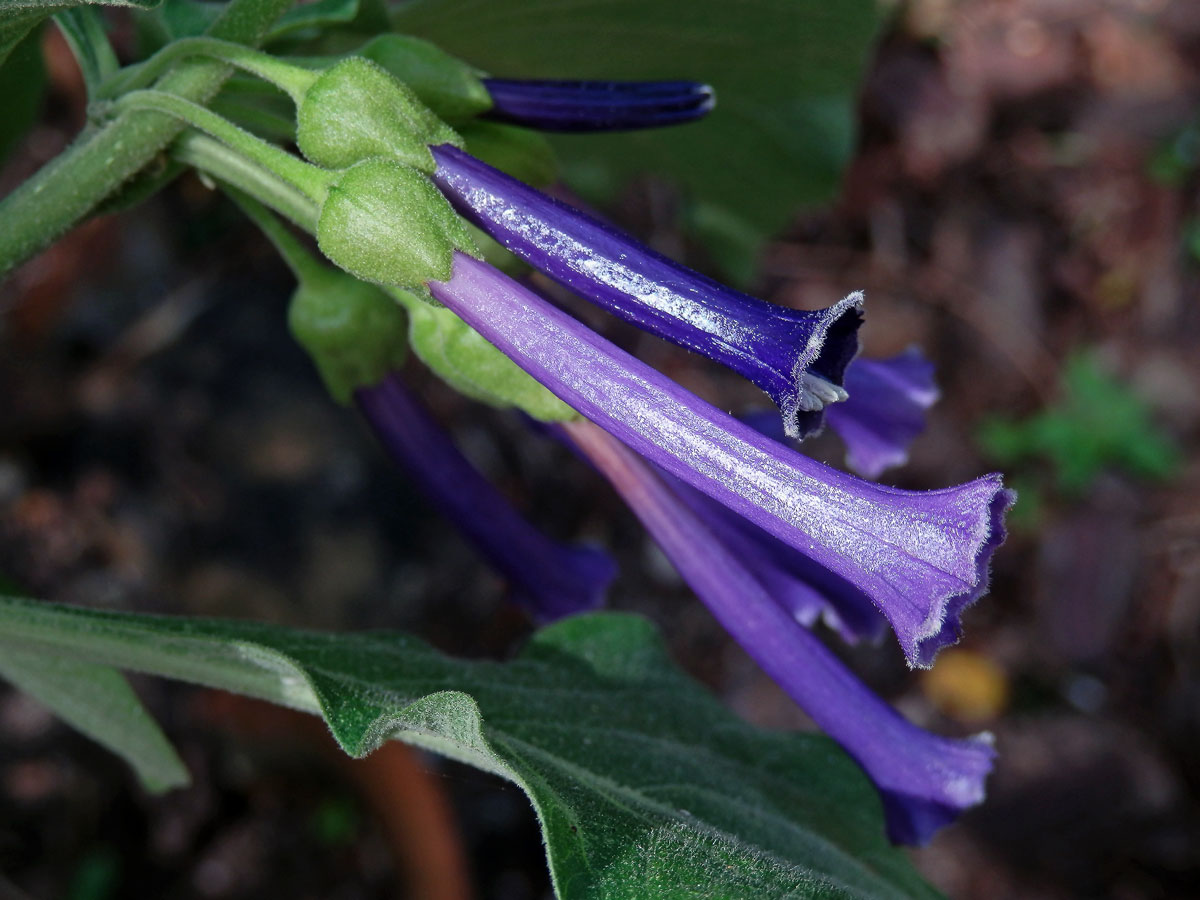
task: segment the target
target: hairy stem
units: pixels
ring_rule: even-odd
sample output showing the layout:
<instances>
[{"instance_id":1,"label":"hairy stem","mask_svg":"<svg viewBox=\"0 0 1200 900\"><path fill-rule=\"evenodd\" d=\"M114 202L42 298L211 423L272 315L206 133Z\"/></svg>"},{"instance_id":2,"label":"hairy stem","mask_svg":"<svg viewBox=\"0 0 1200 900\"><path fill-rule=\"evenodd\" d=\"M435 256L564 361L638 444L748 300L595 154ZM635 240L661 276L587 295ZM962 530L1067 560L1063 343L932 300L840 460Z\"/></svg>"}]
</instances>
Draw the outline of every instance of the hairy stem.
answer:
<instances>
[{"instance_id":1,"label":"hairy stem","mask_svg":"<svg viewBox=\"0 0 1200 900\"><path fill-rule=\"evenodd\" d=\"M272 56L237 43L206 37L196 37L178 40L168 45L142 64L125 69L103 83L97 94L97 98L112 98L129 91L148 87L173 67L188 58L203 57L220 60L264 79L287 92L298 106L305 93L319 73L283 62Z\"/></svg>"},{"instance_id":2,"label":"hairy stem","mask_svg":"<svg viewBox=\"0 0 1200 900\"><path fill-rule=\"evenodd\" d=\"M271 171L260 166L224 143L204 133L188 129L171 148L171 157L242 191L266 206L278 212L309 233L315 233L318 213L318 205L303 192Z\"/></svg>"},{"instance_id":3,"label":"hairy stem","mask_svg":"<svg viewBox=\"0 0 1200 900\"><path fill-rule=\"evenodd\" d=\"M185 126L178 118L160 113L129 111L99 129L85 131L74 144L0 202L0 277L45 247L93 211L95 207L155 158ZM294 0L232 0L210 29L209 36L249 44L260 42L274 21L290 7ZM231 72L226 64L195 59L184 63L161 80L160 88L200 103L210 100Z\"/></svg>"},{"instance_id":4,"label":"hairy stem","mask_svg":"<svg viewBox=\"0 0 1200 900\"><path fill-rule=\"evenodd\" d=\"M124 95L113 104L113 108L121 112L135 109L165 112L207 133L233 148L256 164L273 172L302 191L315 203L322 203L334 173L301 160L275 145L269 143L230 122L207 108L173 94L155 90L143 90Z\"/></svg>"}]
</instances>

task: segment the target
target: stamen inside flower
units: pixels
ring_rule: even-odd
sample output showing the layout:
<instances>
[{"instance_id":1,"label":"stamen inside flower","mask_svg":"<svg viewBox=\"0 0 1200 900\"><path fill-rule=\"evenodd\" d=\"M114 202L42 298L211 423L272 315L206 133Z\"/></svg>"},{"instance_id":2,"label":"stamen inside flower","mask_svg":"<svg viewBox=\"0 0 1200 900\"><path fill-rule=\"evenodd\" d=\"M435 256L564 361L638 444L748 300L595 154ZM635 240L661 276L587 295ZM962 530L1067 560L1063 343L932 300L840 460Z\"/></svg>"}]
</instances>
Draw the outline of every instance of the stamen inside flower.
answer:
<instances>
[{"instance_id":1,"label":"stamen inside flower","mask_svg":"<svg viewBox=\"0 0 1200 900\"><path fill-rule=\"evenodd\" d=\"M800 412L816 412L822 410L826 405L848 399L849 395L845 389L811 372L802 372L797 379L797 407Z\"/></svg>"}]
</instances>

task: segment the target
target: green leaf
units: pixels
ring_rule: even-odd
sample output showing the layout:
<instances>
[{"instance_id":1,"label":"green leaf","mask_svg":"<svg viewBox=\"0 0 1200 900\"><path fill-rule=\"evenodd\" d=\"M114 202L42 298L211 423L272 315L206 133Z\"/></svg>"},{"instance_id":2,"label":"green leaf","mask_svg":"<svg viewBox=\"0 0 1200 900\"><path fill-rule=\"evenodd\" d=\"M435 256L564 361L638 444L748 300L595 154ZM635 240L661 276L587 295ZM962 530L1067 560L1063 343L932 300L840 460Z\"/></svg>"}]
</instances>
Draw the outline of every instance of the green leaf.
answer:
<instances>
[{"instance_id":1,"label":"green leaf","mask_svg":"<svg viewBox=\"0 0 1200 900\"><path fill-rule=\"evenodd\" d=\"M579 417L577 413L529 375L448 308L425 301L404 290L393 289L388 292L403 305L409 316L409 345L418 358L448 384L466 396L501 408L515 406L540 421L569 421Z\"/></svg>"},{"instance_id":2,"label":"green leaf","mask_svg":"<svg viewBox=\"0 0 1200 900\"><path fill-rule=\"evenodd\" d=\"M877 0L758 0L749 4L722 0L556 0L419 0L402 5L393 15L397 29L430 39L442 48L501 77L629 79L682 78L708 82L716 89L717 108L702 122L671 128L605 135L561 136L554 141L573 172L585 171L594 181L597 167L623 177L652 171L677 179L694 201L743 220L740 229L758 242L782 228L800 206L825 202L833 195L854 145L853 111L857 89L881 17Z\"/></svg>"},{"instance_id":3,"label":"green leaf","mask_svg":"<svg viewBox=\"0 0 1200 900\"><path fill-rule=\"evenodd\" d=\"M348 24L354 21L359 11L359 0L317 0L313 2L297 6L285 13L271 31L267 39L268 43L289 34L306 29L317 29Z\"/></svg>"},{"instance_id":4,"label":"green leaf","mask_svg":"<svg viewBox=\"0 0 1200 900\"><path fill-rule=\"evenodd\" d=\"M35 32L30 34L14 48L8 58L0 64L0 97L4 97L4 114L0 119L0 164L4 161L15 146L37 119L45 92L46 76L40 49L39 35Z\"/></svg>"},{"instance_id":5,"label":"green leaf","mask_svg":"<svg viewBox=\"0 0 1200 900\"><path fill-rule=\"evenodd\" d=\"M863 775L833 743L816 735L766 733L742 723L671 664L650 624L633 615L607 614L573 617L539 632L516 659L508 663L454 660L401 633L323 634L254 623L138 616L0 598L0 632L41 652L125 667L244 693L321 715L346 753L360 757L394 737L505 777L526 791L541 823L555 888L560 898L817 898L937 896L915 874L903 853L886 844L879 801Z\"/></svg>"},{"instance_id":6,"label":"green leaf","mask_svg":"<svg viewBox=\"0 0 1200 900\"><path fill-rule=\"evenodd\" d=\"M58 12L89 4L102 5L130 6L145 9L153 8L161 0L65 0L5 0L0 6L0 64L4 61L20 41L44 19Z\"/></svg>"},{"instance_id":7,"label":"green leaf","mask_svg":"<svg viewBox=\"0 0 1200 900\"><path fill-rule=\"evenodd\" d=\"M51 654L0 638L0 676L39 701L70 725L125 759L134 770L147 790L157 793L190 784L189 773L169 742L122 675L115 669L69 656Z\"/></svg>"}]
</instances>

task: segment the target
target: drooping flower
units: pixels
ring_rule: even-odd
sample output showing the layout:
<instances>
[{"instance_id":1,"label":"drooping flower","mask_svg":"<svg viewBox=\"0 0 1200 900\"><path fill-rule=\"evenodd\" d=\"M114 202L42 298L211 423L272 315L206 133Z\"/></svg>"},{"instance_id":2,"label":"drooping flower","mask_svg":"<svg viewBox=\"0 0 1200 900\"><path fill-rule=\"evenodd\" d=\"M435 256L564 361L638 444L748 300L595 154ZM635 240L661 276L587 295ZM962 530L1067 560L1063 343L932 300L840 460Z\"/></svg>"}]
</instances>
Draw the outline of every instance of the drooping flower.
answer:
<instances>
[{"instance_id":1,"label":"drooping flower","mask_svg":"<svg viewBox=\"0 0 1200 900\"><path fill-rule=\"evenodd\" d=\"M958 639L960 612L987 590L989 557L1003 540L1003 515L1014 498L996 474L946 489L918 493L872 484L820 464L768 438L693 395L485 263L456 252L450 280L428 284L433 295L570 406L679 479L709 495L857 587L887 617L911 665L928 666L939 648Z\"/></svg>"},{"instance_id":2,"label":"drooping flower","mask_svg":"<svg viewBox=\"0 0 1200 900\"><path fill-rule=\"evenodd\" d=\"M820 640L788 613L753 576L751 567L735 547L726 546L639 457L590 422L578 421L561 426L570 438L617 489L677 569L726 630L788 695L865 770L881 794L890 839L895 843L921 844L965 810L982 802L995 755L989 734L957 740L934 735L908 722L855 677Z\"/></svg>"},{"instance_id":3,"label":"drooping flower","mask_svg":"<svg viewBox=\"0 0 1200 900\"><path fill-rule=\"evenodd\" d=\"M431 147L437 166L434 181L460 213L522 259L580 295L646 330L730 367L763 389L780 408L788 435L801 436L797 416L847 397L840 385L846 368L857 352L857 331L861 321L862 293L853 293L827 310L799 311L775 305L730 289L656 253L626 235L544 195L448 144Z\"/></svg>"},{"instance_id":4,"label":"drooping flower","mask_svg":"<svg viewBox=\"0 0 1200 900\"><path fill-rule=\"evenodd\" d=\"M412 477L417 487L470 541L496 570L506 577L514 590L514 599L541 623L598 607L616 574L615 562L599 549L566 545L551 539L531 524L460 452L455 443L393 373L375 385L357 389L353 398L392 458Z\"/></svg>"},{"instance_id":5,"label":"drooping flower","mask_svg":"<svg viewBox=\"0 0 1200 900\"><path fill-rule=\"evenodd\" d=\"M856 358L847 368L843 384L849 395L846 401L830 406L818 413L801 413L801 434L812 433L820 424L818 417L824 415L825 421L844 442L847 452L846 462L851 469L866 478L875 479L886 469L907 462L910 443L924 430L926 412L940 396L934 377L934 366L916 347L888 359ZM783 441L786 437L776 415L764 410L741 416L743 421L770 437Z\"/></svg>"},{"instance_id":6,"label":"drooping flower","mask_svg":"<svg viewBox=\"0 0 1200 900\"><path fill-rule=\"evenodd\" d=\"M608 81L522 80L487 78L481 80L494 105L484 114L486 118L547 131L584 132L628 130L680 124L700 118L712 110L715 100L711 86L691 81Z\"/></svg>"}]
</instances>

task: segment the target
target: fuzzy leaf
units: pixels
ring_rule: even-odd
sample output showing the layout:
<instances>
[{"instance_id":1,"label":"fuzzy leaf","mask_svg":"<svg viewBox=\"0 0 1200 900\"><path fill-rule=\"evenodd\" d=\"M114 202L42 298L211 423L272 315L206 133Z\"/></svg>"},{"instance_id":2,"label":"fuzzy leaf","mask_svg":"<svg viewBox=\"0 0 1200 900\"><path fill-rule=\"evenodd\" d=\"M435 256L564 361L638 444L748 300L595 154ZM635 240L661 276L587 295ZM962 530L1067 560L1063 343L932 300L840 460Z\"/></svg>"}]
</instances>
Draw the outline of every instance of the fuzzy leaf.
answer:
<instances>
[{"instance_id":1,"label":"fuzzy leaf","mask_svg":"<svg viewBox=\"0 0 1200 900\"><path fill-rule=\"evenodd\" d=\"M88 4L126 6L148 9L157 5L161 0L65 0L5 0L0 6L0 64L4 61L20 41L43 20L57 12Z\"/></svg>"},{"instance_id":2,"label":"fuzzy leaf","mask_svg":"<svg viewBox=\"0 0 1200 900\"><path fill-rule=\"evenodd\" d=\"M127 667L243 693L322 715L345 752L360 757L393 737L490 771L519 785L530 797L542 827L556 892L560 898L720 897L725 898L936 897L915 874L905 856L885 843L879 802L865 778L830 741L815 735L768 733L743 724L671 664L653 627L638 617L618 613L572 617L539 632L516 659L507 663L454 660L401 633L323 634L254 623L141 616L0 599L0 632L35 651Z\"/></svg>"},{"instance_id":3,"label":"fuzzy leaf","mask_svg":"<svg viewBox=\"0 0 1200 900\"><path fill-rule=\"evenodd\" d=\"M0 639L0 676L36 699L69 724L127 761L148 791L157 793L190 784L189 773L171 745L122 675L113 668L66 656L48 654Z\"/></svg>"}]
</instances>

